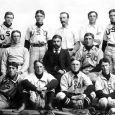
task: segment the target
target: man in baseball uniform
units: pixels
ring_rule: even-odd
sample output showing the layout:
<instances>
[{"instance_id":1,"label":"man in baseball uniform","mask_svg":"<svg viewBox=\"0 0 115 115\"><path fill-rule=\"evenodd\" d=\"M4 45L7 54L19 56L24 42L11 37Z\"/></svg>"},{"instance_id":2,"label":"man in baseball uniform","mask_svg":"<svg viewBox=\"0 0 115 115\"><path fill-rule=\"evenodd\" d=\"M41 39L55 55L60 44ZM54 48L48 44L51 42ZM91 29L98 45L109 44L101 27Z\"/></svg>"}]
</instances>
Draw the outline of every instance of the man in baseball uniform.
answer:
<instances>
[{"instance_id":1,"label":"man in baseball uniform","mask_svg":"<svg viewBox=\"0 0 115 115\"><path fill-rule=\"evenodd\" d=\"M111 9L109 12L110 24L106 27L103 39L103 44L102 48L104 52L105 57L109 59L111 64L111 71L114 75L115 73L115 9Z\"/></svg>"},{"instance_id":2,"label":"man in baseball uniform","mask_svg":"<svg viewBox=\"0 0 115 115\"><path fill-rule=\"evenodd\" d=\"M12 22L14 18L14 14L11 12L6 12L4 18L5 20L1 26L0 24L0 63L1 65L1 61L3 53L5 49L6 48L10 46L11 42L11 33L13 29L12 24Z\"/></svg>"},{"instance_id":3,"label":"man in baseball uniform","mask_svg":"<svg viewBox=\"0 0 115 115\"><path fill-rule=\"evenodd\" d=\"M110 69L110 62L107 58L103 58L101 61L101 67L102 71L100 72L95 84L95 86L96 94L99 100L99 107L104 110L108 107L111 108L111 107L115 107L115 75L111 74Z\"/></svg>"},{"instance_id":4,"label":"man in baseball uniform","mask_svg":"<svg viewBox=\"0 0 115 115\"><path fill-rule=\"evenodd\" d=\"M26 37L25 46L29 49L30 57L29 72L30 73L34 72L34 68L33 64L36 59L40 59L42 60L47 49L48 33L43 26L43 21L45 17L45 14L43 10L37 10L35 14L36 24L32 26L27 29Z\"/></svg>"},{"instance_id":5,"label":"man in baseball uniform","mask_svg":"<svg viewBox=\"0 0 115 115\"><path fill-rule=\"evenodd\" d=\"M75 108L81 108L79 109L86 107L88 107L91 102L95 96L95 92L93 92L93 88L94 88L91 81L89 77L88 77L83 73L80 71L80 67L81 67L80 61L77 60L73 58L71 60L71 71L70 71L66 73L62 76L60 85L61 87L61 92L60 92L56 95L57 99L59 99L61 101L62 105L59 105L63 107L63 106Z\"/></svg>"},{"instance_id":6,"label":"man in baseball uniform","mask_svg":"<svg viewBox=\"0 0 115 115\"><path fill-rule=\"evenodd\" d=\"M101 49L96 47L94 44L93 46L94 36L92 33L86 33L84 36L84 45L82 49L80 51L76 52L75 58L81 60L81 65L82 63L81 68L82 66L82 71L86 74L87 74L96 67L97 64L99 64L100 59L104 58L103 57L103 53Z\"/></svg>"},{"instance_id":7,"label":"man in baseball uniform","mask_svg":"<svg viewBox=\"0 0 115 115\"><path fill-rule=\"evenodd\" d=\"M7 66L9 62L16 62L18 65L18 72L19 74L23 74L26 73L29 66L29 54L28 49L23 46L22 45L20 42L21 36L21 32L18 30L13 30L11 34L11 46L4 51L3 56L1 63L1 68L2 76L0 77L1 79L6 75L7 71Z\"/></svg>"},{"instance_id":8,"label":"man in baseball uniform","mask_svg":"<svg viewBox=\"0 0 115 115\"><path fill-rule=\"evenodd\" d=\"M79 35L79 39L83 44L84 40L84 37L85 33L90 33L94 34L94 45L100 46L100 49L102 47L103 35L103 30L102 26L100 26L97 22L98 17L98 13L95 11L90 11L88 14L88 18L89 24L82 27L81 27Z\"/></svg>"},{"instance_id":9,"label":"man in baseball uniform","mask_svg":"<svg viewBox=\"0 0 115 115\"><path fill-rule=\"evenodd\" d=\"M52 105L54 94L55 89L58 84L58 81L50 74L45 71L44 68L43 64L39 60L35 60L34 65L35 72L30 74L31 75L27 76L28 81L33 84L33 85L37 87L37 89L40 93L38 94L34 93L36 92L30 91L30 99L34 108L43 108L45 107L47 109L52 109Z\"/></svg>"}]
</instances>

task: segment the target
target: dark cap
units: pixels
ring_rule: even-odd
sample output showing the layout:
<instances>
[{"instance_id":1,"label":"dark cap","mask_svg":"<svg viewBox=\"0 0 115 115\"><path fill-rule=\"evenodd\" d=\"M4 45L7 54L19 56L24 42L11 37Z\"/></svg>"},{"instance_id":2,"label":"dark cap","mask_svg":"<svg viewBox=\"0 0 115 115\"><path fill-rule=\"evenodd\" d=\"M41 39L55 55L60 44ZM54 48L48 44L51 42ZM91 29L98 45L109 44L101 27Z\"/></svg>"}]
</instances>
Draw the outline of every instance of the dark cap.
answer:
<instances>
[{"instance_id":1,"label":"dark cap","mask_svg":"<svg viewBox=\"0 0 115 115\"><path fill-rule=\"evenodd\" d=\"M18 64L15 62L8 62L8 66L13 66L17 68L18 68Z\"/></svg>"}]
</instances>

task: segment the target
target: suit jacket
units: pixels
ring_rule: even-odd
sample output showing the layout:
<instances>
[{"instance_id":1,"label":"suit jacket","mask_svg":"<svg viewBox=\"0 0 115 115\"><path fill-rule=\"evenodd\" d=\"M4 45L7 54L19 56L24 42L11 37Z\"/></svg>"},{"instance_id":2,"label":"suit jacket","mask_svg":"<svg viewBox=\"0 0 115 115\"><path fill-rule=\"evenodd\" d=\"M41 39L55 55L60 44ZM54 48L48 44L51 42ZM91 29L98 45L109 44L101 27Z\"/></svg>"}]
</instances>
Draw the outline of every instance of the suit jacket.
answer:
<instances>
[{"instance_id":1,"label":"suit jacket","mask_svg":"<svg viewBox=\"0 0 115 115\"><path fill-rule=\"evenodd\" d=\"M55 66L55 62L56 58L55 60L55 55L53 51L54 50L48 50L45 55L43 61L45 67L48 72L54 75L55 74L56 74L59 69L69 71L70 69L70 56L68 51L64 49L61 49L59 55L59 61L60 69L59 67L57 71L56 72Z\"/></svg>"}]
</instances>

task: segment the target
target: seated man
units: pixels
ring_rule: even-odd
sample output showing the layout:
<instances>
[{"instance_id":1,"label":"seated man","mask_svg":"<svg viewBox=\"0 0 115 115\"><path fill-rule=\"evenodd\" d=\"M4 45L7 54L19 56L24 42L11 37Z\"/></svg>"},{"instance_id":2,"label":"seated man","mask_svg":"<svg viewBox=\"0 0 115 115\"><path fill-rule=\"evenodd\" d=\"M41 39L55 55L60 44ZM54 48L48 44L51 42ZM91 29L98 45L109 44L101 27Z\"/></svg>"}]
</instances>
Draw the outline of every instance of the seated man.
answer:
<instances>
[{"instance_id":1,"label":"seated man","mask_svg":"<svg viewBox=\"0 0 115 115\"><path fill-rule=\"evenodd\" d=\"M105 109L108 107L115 107L115 75L111 74L110 69L110 62L107 58L103 58L101 62L101 66L102 70L99 75L97 79L95 84L96 94L99 99L99 107L104 110Z\"/></svg>"},{"instance_id":2,"label":"seated man","mask_svg":"<svg viewBox=\"0 0 115 115\"><path fill-rule=\"evenodd\" d=\"M27 49L23 46L22 46L20 42L21 36L21 32L17 30L13 30L15 31L12 31L11 36L11 47L7 48L6 49L3 55L1 64L1 68L2 76L0 77L2 81L2 78L6 75L7 67L7 62L16 62L18 65L18 72L19 74L23 74L23 73L27 72L27 70L29 66L29 53Z\"/></svg>"},{"instance_id":3,"label":"seated man","mask_svg":"<svg viewBox=\"0 0 115 115\"><path fill-rule=\"evenodd\" d=\"M11 107L15 105L13 104L15 104L17 108L20 104L22 105L19 109L19 111L23 110L25 107L26 101L28 96L27 93L23 92L23 89L27 90L31 90L37 92L39 92L35 86L34 86L26 80L24 80L19 83L18 82L19 77L18 72L18 64L14 62L10 63L8 63L7 73L6 76L5 76L0 84L0 109L5 108Z\"/></svg>"},{"instance_id":4,"label":"seated man","mask_svg":"<svg viewBox=\"0 0 115 115\"><path fill-rule=\"evenodd\" d=\"M31 75L27 76L28 81L33 84L33 85L37 87L37 90L41 93L37 94L35 92L31 91L30 92L30 98L32 105L33 103L34 108L45 108L49 110L50 109L52 109L52 103L54 95L55 88L57 87L58 83L58 81L50 74L45 71L44 72L44 67L42 63L43 62L41 62L38 60L37 59L34 63L34 68L35 72L30 74Z\"/></svg>"},{"instance_id":5,"label":"seated man","mask_svg":"<svg viewBox=\"0 0 115 115\"><path fill-rule=\"evenodd\" d=\"M84 44L82 49L77 52L76 53L75 58L79 60L81 60L81 65L82 63L81 68L83 72L84 73L89 76L90 72L99 64L100 59L104 58L103 57L103 53L102 50L93 45L94 37L95 36L91 33L86 33L84 37ZM90 75L91 77L93 76L91 75ZM94 72L93 75L94 77Z\"/></svg>"},{"instance_id":6,"label":"seated man","mask_svg":"<svg viewBox=\"0 0 115 115\"><path fill-rule=\"evenodd\" d=\"M57 99L59 99L62 104L62 108L64 106L75 108L81 108L88 107L91 103L91 102L95 97L95 92L93 90L94 88L90 79L85 74L80 71L80 67L81 67L80 61L77 60L73 58L71 60L71 71L70 71L66 73L62 76L60 85L61 87L61 92L60 92L56 95Z\"/></svg>"}]
</instances>

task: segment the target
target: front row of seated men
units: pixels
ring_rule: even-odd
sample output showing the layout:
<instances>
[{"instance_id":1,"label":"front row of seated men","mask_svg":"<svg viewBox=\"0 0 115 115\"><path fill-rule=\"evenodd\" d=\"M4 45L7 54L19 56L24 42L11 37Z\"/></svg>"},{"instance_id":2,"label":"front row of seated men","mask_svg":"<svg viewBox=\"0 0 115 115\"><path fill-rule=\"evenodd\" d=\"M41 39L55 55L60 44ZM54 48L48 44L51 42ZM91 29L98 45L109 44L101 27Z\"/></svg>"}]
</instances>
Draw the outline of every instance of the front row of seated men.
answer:
<instances>
[{"instance_id":1,"label":"front row of seated men","mask_svg":"<svg viewBox=\"0 0 115 115\"><path fill-rule=\"evenodd\" d=\"M80 69L81 65L80 61L79 61L72 57L71 62L71 70L63 75L60 84L61 90L60 92L56 94L56 99L60 101L60 106L64 107L81 108L87 108L97 96L98 100L99 98L99 105L102 109L106 109L108 107L115 107L115 77L114 75L110 73L110 63L108 59L104 58L101 61L101 72L99 72L99 76L97 76L97 79L95 83L95 88L92 83L92 82L89 77L84 74ZM17 74L18 70L18 66L15 62L9 63L8 62L8 67L6 76L5 77L2 81L0 85L0 108L6 108L11 107L14 102L18 104L19 104L20 108L23 110L29 102L26 100L29 99L31 103L31 105L35 108L39 108L39 107L48 109L52 109L52 102L55 94L54 92L58 82L52 75L46 72L43 65L40 61L36 60L34 63L34 67L35 73L33 73L27 76L28 77L21 81L18 81L18 80L20 76Z\"/></svg>"}]
</instances>

